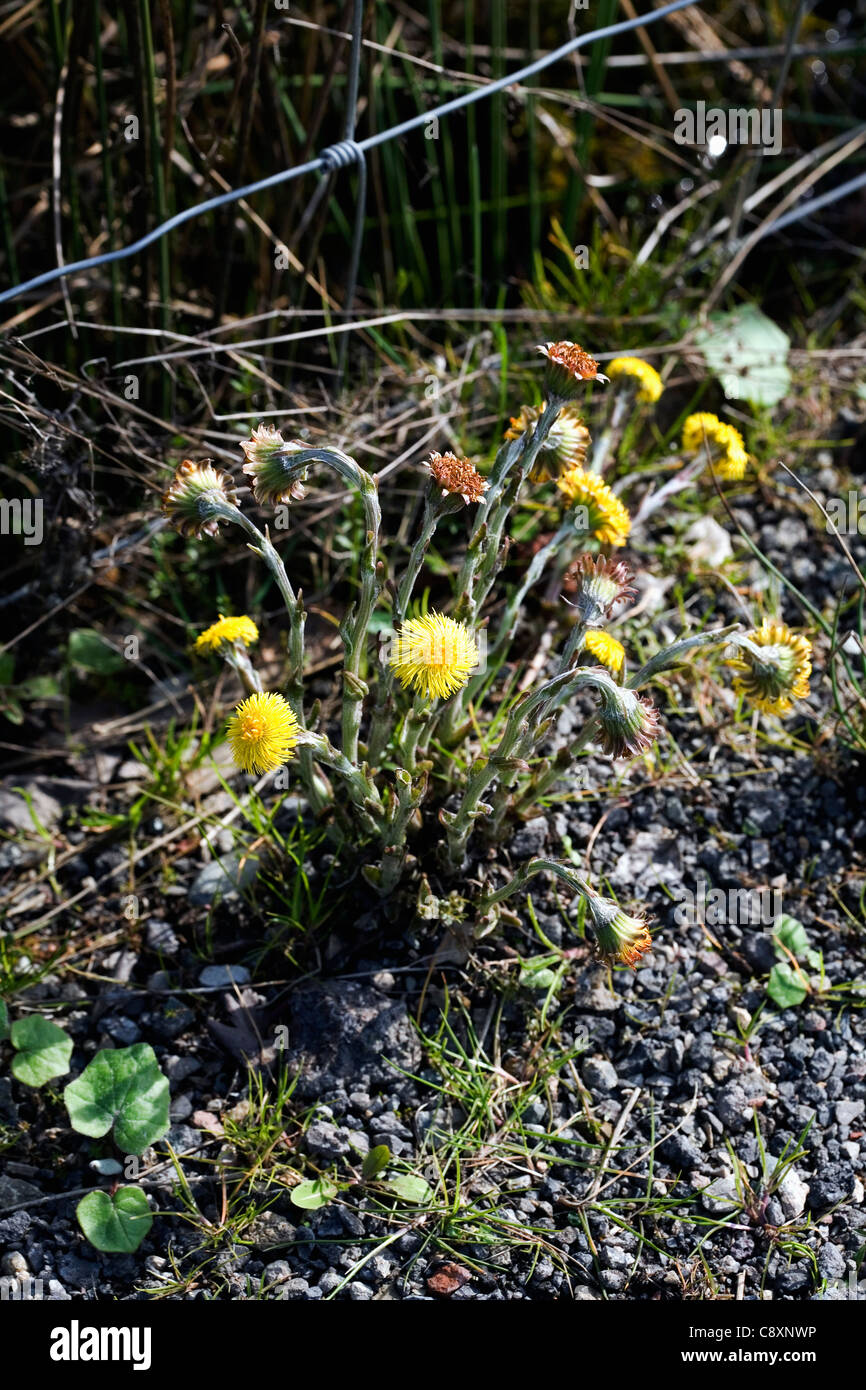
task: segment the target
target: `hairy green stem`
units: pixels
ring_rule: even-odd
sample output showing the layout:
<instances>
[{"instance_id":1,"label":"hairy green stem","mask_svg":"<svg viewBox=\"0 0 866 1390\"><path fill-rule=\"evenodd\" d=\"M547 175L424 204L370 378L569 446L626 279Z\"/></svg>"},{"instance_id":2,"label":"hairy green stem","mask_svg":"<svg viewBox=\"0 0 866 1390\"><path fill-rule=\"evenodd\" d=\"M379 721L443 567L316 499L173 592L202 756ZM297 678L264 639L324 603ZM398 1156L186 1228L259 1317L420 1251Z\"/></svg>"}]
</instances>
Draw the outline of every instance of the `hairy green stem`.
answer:
<instances>
[{"instance_id":1,"label":"hairy green stem","mask_svg":"<svg viewBox=\"0 0 866 1390\"><path fill-rule=\"evenodd\" d=\"M441 517L465 505L461 498L445 497L435 491L435 486L432 482L425 501L424 513L419 534L412 548L407 565L398 586L394 602L392 627L395 634L405 621L416 582ZM376 703L373 713L366 755L372 766L377 766L390 739L394 710L394 672L388 665L379 674Z\"/></svg>"},{"instance_id":2,"label":"hairy green stem","mask_svg":"<svg viewBox=\"0 0 866 1390\"><path fill-rule=\"evenodd\" d=\"M343 675L342 743L343 752L350 761L357 762L359 737L364 697L370 692L361 672L366 659L368 628L382 584L378 563L378 552L381 517L376 479L364 470L349 456L336 449L312 448L299 449L289 444L284 451L278 451L275 457L285 454L284 467L287 486L301 475L310 463L319 462L331 467L360 494L365 517L365 540L360 561L361 577L359 598L346 614L340 627L345 653Z\"/></svg>"}]
</instances>

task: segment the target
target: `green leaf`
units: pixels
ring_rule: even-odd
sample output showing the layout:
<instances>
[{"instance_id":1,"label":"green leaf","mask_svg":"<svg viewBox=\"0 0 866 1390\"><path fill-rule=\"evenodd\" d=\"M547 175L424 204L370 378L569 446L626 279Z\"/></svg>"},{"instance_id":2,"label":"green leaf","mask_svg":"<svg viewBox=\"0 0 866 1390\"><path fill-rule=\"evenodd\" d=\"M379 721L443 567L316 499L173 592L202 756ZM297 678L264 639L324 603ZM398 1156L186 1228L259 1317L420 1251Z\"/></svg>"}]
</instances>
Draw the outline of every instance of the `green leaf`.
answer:
<instances>
[{"instance_id":1,"label":"green leaf","mask_svg":"<svg viewBox=\"0 0 866 1390\"><path fill-rule=\"evenodd\" d=\"M79 1078L65 1086L64 1098L73 1128L90 1137L103 1137L114 1124L114 1140L125 1153L138 1154L165 1135L169 1127L169 1082L160 1069L156 1056L149 1044L140 1043L126 1048L103 1050L96 1055Z\"/></svg>"},{"instance_id":2,"label":"green leaf","mask_svg":"<svg viewBox=\"0 0 866 1390\"><path fill-rule=\"evenodd\" d=\"M69 662L95 674L108 675L115 673L123 668L125 664L124 660L97 631L90 629L76 629L70 633L68 647Z\"/></svg>"},{"instance_id":3,"label":"green leaf","mask_svg":"<svg viewBox=\"0 0 866 1390\"><path fill-rule=\"evenodd\" d=\"M79 1202L76 1212L80 1226L86 1237L97 1250L108 1253L130 1253L135 1251L147 1235L154 1221L144 1193L134 1186L123 1186L112 1195L102 1190L91 1191Z\"/></svg>"},{"instance_id":4,"label":"green leaf","mask_svg":"<svg viewBox=\"0 0 866 1390\"><path fill-rule=\"evenodd\" d=\"M339 1192L339 1186L327 1179L321 1179L303 1181L291 1190L290 1199L294 1205L305 1210L316 1210L328 1204Z\"/></svg>"},{"instance_id":5,"label":"green leaf","mask_svg":"<svg viewBox=\"0 0 866 1390\"><path fill-rule=\"evenodd\" d=\"M51 698L58 696L60 692L59 683L51 676L37 676L20 683L17 687L17 691L20 697L27 700L39 700Z\"/></svg>"},{"instance_id":6,"label":"green leaf","mask_svg":"<svg viewBox=\"0 0 866 1390\"><path fill-rule=\"evenodd\" d=\"M798 958L809 950L810 942L804 925L797 919L787 914L781 914L775 921L773 927L773 936L775 940L777 953L783 959L787 958L784 952L779 947L785 947Z\"/></svg>"},{"instance_id":7,"label":"green leaf","mask_svg":"<svg viewBox=\"0 0 866 1390\"><path fill-rule=\"evenodd\" d=\"M14 678L15 660L14 654L5 651L0 653L0 685L6 686L12 684Z\"/></svg>"},{"instance_id":8,"label":"green leaf","mask_svg":"<svg viewBox=\"0 0 866 1390\"><path fill-rule=\"evenodd\" d=\"M431 1187L424 1178L408 1174L397 1176L384 1182L381 1186L400 1199L414 1204L421 1205L429 1202L433 1195Z\"/></svg>"},{"instance_id":9,"label":"green leaf","mask_svg":"<svg viewBox=\"0 0 866 1390\"><path fill-rule=\"evenodd\" d=\"M746 304L730 312L710 314L706 328L699 328L694 335L695 345L702 351L708 367L719 379L727 397L764 405L775 405L789 392L792 377L786 361L791 341L788 335L754 305Z\"/></svg>"},{"instance_id":10,"label":"green leaf","mask_svg":"<svg viewBox=\"0 0 866 1390\"><path fill-rule=\"evenodd\" d=\"M368 1180L375 1177L386 1169L391 1159L391 1153L388 1145L382 1144L371 1149L363 1160L362 1169L362 1176Z\"/></svg>"},{"instance_id":11,"label":"green leaf","mask_svg":"<svg viewBox=\"0 0 866 1390\"><path fill-rule=\"evenodd\" d=\"M557 977L556 972L548 968L541 968L537 969L525 969L520 972L519 983L523 987L548 990L556 983Z\"/></svg>"},{"instance_id":12,"label":"green leaf","mask_svg":"<svg viewBox=\"0 0 866 1390\"><path fill-rule=\"evenodd\" d=\"M767 986L768 993L775 1003L782 1008L794 1007L802 1003L808 992L802 980L795 972L789 963L782 962L775 965L771 970Z\"/></svg>"},{"instance_id":13,"label":"green leaf","mask_svg":"<svg viewBox=\"0 0 866 1390\"><path fill-rule=\"evenodd\" d=\"M10 1032L12 1044L18 1052L12 1061L11 1069L14 1076L26 1085L37 1087L51 1079L68 1073L73 1044L72 1040L62 1028L41 1016L36 1015L15 1021Z\"/></svg>"},{"instance_id":14,"label":"green leaf","mask_svg":"<svg viewBox=\"0 0 866 1390\"><path fill-rule=\"evenodd\" d=\"M8 1009L5 1001L0 1000L0 1040L4 1040L9 1037L9 1022Z\"/></svg>"}]
</instances>

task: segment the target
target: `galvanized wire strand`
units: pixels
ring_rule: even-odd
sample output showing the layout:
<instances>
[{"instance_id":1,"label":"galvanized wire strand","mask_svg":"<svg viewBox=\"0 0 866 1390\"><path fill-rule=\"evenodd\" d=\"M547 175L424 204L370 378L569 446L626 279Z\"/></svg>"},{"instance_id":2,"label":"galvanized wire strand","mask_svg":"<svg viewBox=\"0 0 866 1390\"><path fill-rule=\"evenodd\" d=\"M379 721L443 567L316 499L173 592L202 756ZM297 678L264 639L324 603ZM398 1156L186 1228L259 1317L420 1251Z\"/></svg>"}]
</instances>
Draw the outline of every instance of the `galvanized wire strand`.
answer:
<instances>
[{"instance_id":1,"label":"galvanized wire strand","mask_svg":"<svg viewBox=\"0 0 866 1390\"><path fill-rule=\"evenodd\" d=\"M653 24L673 13L696 5L697 0L673 0L669 5L577 37L515 72L475 89L386 130L371 135L358 142L349 138L325 149L317 156L301 165L286 169L238 189L230 190L179 212L130 245L52 269L0 293L1 304L49 283L133 256L185 223L216 209L316 171L347 167L356 162L363 181L364 153L437 119L469 106L525 80L591 43ZM788 226L866 186L866 174L848 181L788 212L762 229L761 238ZM359 202L366 189L365 183L359 182ZM358 219L352 247L358 237Z\"/></svg>"},{"instance_id":2,"label":"galvanized wire strand","mask_svg":"<svg viewBox=\"0 0 866 1390\"><path fill-rule=\"evenodd\" d=\"M0 293L0 304L25 293L61 279L133 256L185 223L206 213L329 166L337 151L342 150L348 142L344 141L301 165L283 170L237 189L230 190L180 211L131 244L96 256L56 267ZM698 0L674 0L667 5L648 13L579 36L516 72L453 99L430 111L423 112L387 130L376 133L357 143L358 150L363 153L443 116L464 108L486 98L547 68L573 52L596 41L652 24L677 11L694 6Z\"/></svg>"}]
</instances>

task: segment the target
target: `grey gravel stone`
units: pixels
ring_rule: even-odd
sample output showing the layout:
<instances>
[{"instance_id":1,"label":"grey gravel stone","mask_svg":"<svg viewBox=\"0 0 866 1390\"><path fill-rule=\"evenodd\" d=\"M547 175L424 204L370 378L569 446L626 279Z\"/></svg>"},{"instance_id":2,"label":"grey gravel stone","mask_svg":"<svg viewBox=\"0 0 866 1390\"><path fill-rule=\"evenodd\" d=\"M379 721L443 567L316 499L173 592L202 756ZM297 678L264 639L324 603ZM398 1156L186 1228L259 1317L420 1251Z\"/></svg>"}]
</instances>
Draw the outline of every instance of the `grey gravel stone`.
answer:
<instances>
[{"instance_id":1,"label":"grey gravel stone","mask_svg":"<svg viewBox=\"0 0 866 1390\"><path fill-rule=\"evenodd\" d=\"M243 965L235 964L233 965L209 965L203 968L199 974L198 979L199 985L210 988L219 987L231 988L233 984L239 986L248 984L251 979L249 970Z\"/></svg>"},{"instance_id":2,"label":"grey gravel stone","mask_svg":"<svg viewBox=\"0 0 866 1390\"><path fill-rule=\"evenodd\" d=\"M818 1256L818 1270L826 1278L841 1279L847 1273L847 1264L843 1250L835 1244L827 1243L822 1248Z\"/></svg>"},{"instance_id":3,"label":"grey gravel stone","mask_svg":"<svg viewBox=\"0 0 866 1390\"><path fill-rule=\"evenodd\" d=\"M611 1062L603 1057L591 1057L583 1059L582 1066L583 1079L588 1089L594 1092L606 1093L612 1090L619 1084L616 1070Z\"/></svg>"},{"instance_id":4,"label":"grey gravel stone","mask_svg":"<svg viewBox=\"0 0 866 1390\"><path fill-rule=\"evenodd\" d=\"M509 849L514 858L520 860L525 860L543 853L547 841L548 829L548 824L546 816L540 816L528 821L514 836L509 845Z\"/></svg>"},{"instance_id":5,"label":"grey gravel stone","mask_svg":"<svg viewBox=\"0 0 866 1390\"><path fill-rule=\"evenodd\" d=\"M295 1095L303 1099L317 1099L341 1085L346 1076L366 1087L388 1085L393 1091L397 1074L389 1061L408 1071L416 1071L421 1062L421 1049L404 1004L355 981L335 981L297 989L288 998L289 1047L285 1061L290 1072L301 1071Z\"/></svg>"},{"instance_id":6,"label":"grey gravel stone","mask_svg":"<svg viewBox=\"0 0 866 1390\"><path fill-rule=\"evenodd\" d=\"M810 1181L809 1206L812 1211L820 1211L844 1201L853 1193L855 1185L855 1174L852 1164L846 1161L836 1161L822 1166L818 1173Z\"/></svg>"},{"instance_id":7,"label":"grey gravel stone","mask_svg":"<svg viewBox=\"0 0 866 1390\"><path fill-rule=\"evenodd\" d=\"M146 923L145 936L148 947L155 952L170 956L176 955L180 949L180 942L176 934L168 923L159 919L151 919Z\"/></svg>"},{"instance_id":8,"label":"grey gravel stone","mask_svg":"<svg viewBox=\"0 0 866 1390\"><path fill-rule=\"evenodd\" d=\"M213 860L201 869L189 889L188 899L191 904L198 906L207 906L219 900L237 899L243 891L254 883L259 870L259 860L254 856L236 852Z\"/></svg>"}]
</instances>

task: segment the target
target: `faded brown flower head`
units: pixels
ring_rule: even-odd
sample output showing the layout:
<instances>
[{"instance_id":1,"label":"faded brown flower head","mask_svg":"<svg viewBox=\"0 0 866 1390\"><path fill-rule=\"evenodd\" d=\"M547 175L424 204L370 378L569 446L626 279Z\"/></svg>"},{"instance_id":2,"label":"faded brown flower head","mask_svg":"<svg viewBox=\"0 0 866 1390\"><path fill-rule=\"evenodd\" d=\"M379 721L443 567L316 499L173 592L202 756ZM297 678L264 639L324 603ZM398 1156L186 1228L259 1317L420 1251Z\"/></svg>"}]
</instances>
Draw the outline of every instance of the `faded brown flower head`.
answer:
<instances>
[{"instance_id":1,"label":"faded brown flower head","mask_svg":"<svg viewBox=\"0 0 866 1390\"><path fill-rule=\"evenodd\" d=\"M656 740L660 727L657 709L649 700L626 687L611 686L609 682L600 685L601 703L599 713L601 742L605 752L613 759L633 757L648 750ZM608 677L603 668L589 668L593 670Z\"/></svg>"},{"instance_id":2,"label":"faded brown flower head","mask_svg":"<svg viewBox=\"0 0 866 1390\"><path fill-rule=\"evenodd\" d=\"M560 411L538 453L529 473L530 481L539 483L557 478L574 467L584 465L592 436L584 423L577 408L567 404ZM524 434L534 430L545 407L523 406L517 417L511 417L509 429L505 431L505 439L518 439Z\"/></svg>"},{"instance_id":3,"label":"faded brown flower head","mask_svg":"<svg viewBox=\"0 0 866 1390\"><path fill-rule=\"evenodd\" d=\"M575 587L577 592L575 604L582 620L592 626L607 619L618 602L631 601L636 595L636 590L632 587L633 573L626 563L605 557L596 557L584 552L566 573L566 588Z\"/></svg>"},{"instance_id":4,"label":"faded brown flower head","mask_svg":"<svg viewBox=\"0 0 866 1390\"><path fill-rule=\"evenodd\" d=\"M565 340L538 346L538 350L547 358L545 382L548 394L564 401L575 399L582 381L595 380L607 382L608 378L599 372L597 361L578 344Z\"/></svg>"},{"instance_id":5,"label":"faded brown flower head","mask_svg":"<svg viewBox=\"0 0 866 1390\"><path fill-rule=\"evenodd\" d=\"M179 466L162 499L163 512L182 535L193 537L205 535L214 536L218 534L218 518L211 513L214 504L237 507L237 498L232 477L228 473L214 465L212 460L197 462L186 459Z\"/></svg>"},{"instance_id":6,"label":"faded brown flower head","mask_svg":"<svg viewBox=\"0 0 866 1390\"><path fill-rule=\"evenodd\" d=\"M449 452L442 454L433 451L425 464L434 481L442 490L443 495L460 495L466 504L481 502L489 485L478 472L468 458L460 458Z\"/></svg>"},{"instance_id":7,"label":"faded brown flower head","mask_svg":"<svg viewBox=\"0 0 866 1390\"><path fill-rule=\"evenodd\" d=\"M279 430L272 426L261 424L253 430L250 440L240 442L246 461L243 466L243 472L251 478L256 501L262 505L276 506L280 504L303 500L305 492L302 480L298 477L288 483L286 474L291 464L291 455L310 447L302 441L294 440L286 442Z\"/></svg>"}]
</instances>

